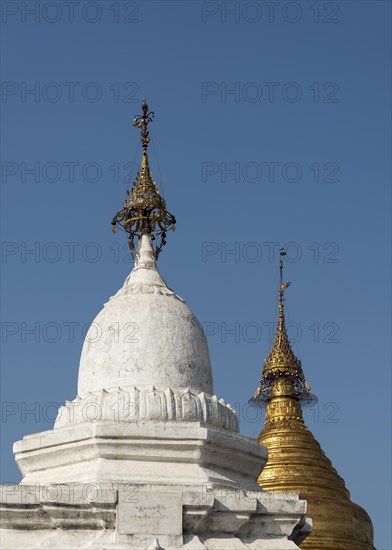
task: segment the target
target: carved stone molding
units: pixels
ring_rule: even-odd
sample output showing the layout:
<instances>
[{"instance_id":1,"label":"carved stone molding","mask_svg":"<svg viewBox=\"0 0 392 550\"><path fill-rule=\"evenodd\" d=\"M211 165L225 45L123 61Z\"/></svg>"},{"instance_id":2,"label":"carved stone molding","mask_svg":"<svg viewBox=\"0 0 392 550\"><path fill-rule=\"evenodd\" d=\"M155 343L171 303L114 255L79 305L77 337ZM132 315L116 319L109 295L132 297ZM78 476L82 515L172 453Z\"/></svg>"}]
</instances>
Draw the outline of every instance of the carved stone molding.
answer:
<instances>
[{"instance_id":1,"label":"carved stone molding","mask_svg":"<svg viewBox=\"0 0 392 550\"><path fill-rule=\"evenodd\" d=\"M84 548L110 548L117 550L128 548L135 550L173 550L182 548L212 550L218 548L244 549L285 550L297 548L311 530L311 525L306 516L306 503L294 495L267 494L260 491L246 491L239 487L200 487L199 491L186 489L176 491L160 486L132 486L132 492L126 487L117 489L95 484L53 484L49 486L34 485L24 486L0 485L1 534L3 550L50 548L73 550Z\"/></svg>"},{"instance_id":2,"label":"carved stone molding","mask_svg":"<svg viewBox=\"0 0 392 550\"><path fill-rule=\"evenodd\" d=\"M211 396L203 392L197 393L188 388L182 389L158 389L153 386L139 389L133 386L128 388L115 387L88 394L82 397L78 396L74 401L66 401L64 406L60 407L55 423L55 428L60 428L87 422L92 423L104 420L108 420L116 422L137 422L141 420L199 422L233 432L239 432L239 424L236 412L230 404L226 404L223 399L218 399L215 395Z\"/></svg>"}]
</instances>

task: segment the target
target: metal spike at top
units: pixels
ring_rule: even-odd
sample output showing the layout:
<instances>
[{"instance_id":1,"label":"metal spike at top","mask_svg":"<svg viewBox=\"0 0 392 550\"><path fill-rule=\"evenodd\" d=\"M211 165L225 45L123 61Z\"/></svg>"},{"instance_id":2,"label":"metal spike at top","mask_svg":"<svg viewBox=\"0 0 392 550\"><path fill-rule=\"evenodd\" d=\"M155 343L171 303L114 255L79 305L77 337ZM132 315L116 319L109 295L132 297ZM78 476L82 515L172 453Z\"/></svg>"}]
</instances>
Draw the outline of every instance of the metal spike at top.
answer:
<instances>
[{"instance_id":1,"label":"metal spike at top","mask_svg":"<svg viewBox=\"0 0 392 550\"><path fill-rule=\"evenodd\" d=\"M148 124L153 121L155 114L153 111L148 111L148 106L146 97L145 97L141 106L142 110L142 115L135 115L134 119L133 126L141 129L141 141L143 149L143 152L146 152L150 139L148 128Z\"/></svg>"},{"instance_id":2,"label":"metal spike at top","mask_svg":"<svg viewBox=\"0 0 392 550\"><path fill-rule=\"evenodd\" d=\"M154 251L156 259L166 242L166 232L170 230L174 231L176 221L174 216L167 211L165 201L161 195L150 170L147 151L150 140L148 125L154 120L154 112L150 111L145 97L142 104L142 114L134 117L133 126L141 129L141 141L143 150L141 167L139 171L131 193L127 195L123 208L112 219L113 233L118 225L129 234L129 247L133 258L136 239L140 240L143 234L149 234L154 244Z\"/></svg>"},{"instance_id":3,"label":"metal spike at top","mask_svg":"<svg viewBox=\"0 0 392 550\"><path fill-rule=\"evenodd\" d=\"M280 271L280 275L279 296L278 300L279 312L278 324L274 342L271 350L267 358L264 362L264 366L262 376L259 387L254 396L253 400L260 404L266 404L271 399L272 389L286 380L291 384L283 384L290 389L292 396L303 402L315 401L317 399L310 392L310 387L304 376L300 360L297 358L292 350L285 325L284 298L284 292L290 286L290 282L283 282L283 258L286 254L285 250L281 248L279 265Z\"/></svg>"}]
</instances>

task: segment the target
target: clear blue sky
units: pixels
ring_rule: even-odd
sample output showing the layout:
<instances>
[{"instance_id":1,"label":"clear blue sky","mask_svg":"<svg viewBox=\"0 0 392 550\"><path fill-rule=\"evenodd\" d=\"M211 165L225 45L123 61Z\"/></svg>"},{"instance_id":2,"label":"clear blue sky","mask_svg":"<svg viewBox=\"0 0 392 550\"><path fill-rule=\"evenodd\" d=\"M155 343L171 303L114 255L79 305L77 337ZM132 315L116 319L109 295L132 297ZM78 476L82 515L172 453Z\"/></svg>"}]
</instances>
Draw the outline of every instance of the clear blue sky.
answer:
<instances>
[{"instance_id":1,"label":"clear blue sky","mask_svg":"<svg viewBox=\"0 0 392 550\"><path fill-rule=\"evenodd\" d=\"M35 3L3 2L2 7L2 238L3 242L2 383L2 482L12 482L21 479L12 454L12 443L27 434L52 428L53 404L75 398L83 329L121 285L132 265L126 261L125 235L111 233L110 219L121 207L137 150L138 133L130 124L144 94L157 114L151 130L156 153L151 151L152 169L179 224L160 259L160 269L170 284L188 303L208 330L216 393L240 409L242 432L257 437L264 417L256 418L246 402L258 385L264 358L270 346L268 328L277 315L276 298L278 274L275 250L289 242L286 278L293 282L286 295L291 334L313 392L319 396L319 409L306 412L307 423L346 482L354 500L367 509L374 523L377 549L390 550L390 358L389 354L390 88L390 2L278 2L273 12L266 2L81 2L72 9L61 1L38 3L39 11L29 14ZM37 417L25 412L36 407ZM37 337L27 331L37 328Z\"/></svg>"}]
</instances>

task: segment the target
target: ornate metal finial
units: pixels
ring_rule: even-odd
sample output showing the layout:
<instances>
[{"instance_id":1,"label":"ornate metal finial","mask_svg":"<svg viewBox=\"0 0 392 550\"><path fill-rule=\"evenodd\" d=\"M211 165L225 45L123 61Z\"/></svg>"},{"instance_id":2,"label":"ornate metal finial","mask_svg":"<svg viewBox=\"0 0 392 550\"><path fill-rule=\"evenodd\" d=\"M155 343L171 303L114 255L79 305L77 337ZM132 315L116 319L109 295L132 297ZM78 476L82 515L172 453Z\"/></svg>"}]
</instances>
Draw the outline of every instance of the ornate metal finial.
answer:
<instances>
[{"instance_id":1,"label":"ornate metal finial","mask_svg":"<svg viewBox=\"0 0 392 550\"><path fill-rule=\"evenodd\" d=\"M302 369L301 362L292 351L285 324L284 299L284 292L290 286L290 282L283 283L283 257L287 254L283 247L280 251L279 267L280 271L280 279L278 303L279 309L279 316L277 329L274 342L271 350L267 358L264 362L263 372L259 387L253 398L259 404L265 404L269 402L278 386L287 388L291 388L290 395L302 401L314 401L315 397L310 392L310 387L305 378Z\"/></svg>"},{"instance_id":2,"label":"ornate metal finial","mask_svg":"<svg viewBox=\"0 0 392 550\"><path fill-rule=\"evenodd\" d=\"M141 141L143 149L144 154L147 150L150 139L148 128L148 124L154 120L155 113L151 111L148 111L148 105L146 97L145 97L141 106L142 110L142 115L135 115L134 120L133 126L141 129Z\"/></svg>"},{"instance_id":3,"label":"ornate metal finial","mask_svg":"<svg viewBox=\"0 0 392 550\"><path fill-rule=\"evenodd\" d=\"M153 121L154 112L150 111L145 97L142 104L142 114L134 117L133 126L141 129L141 141L143 149L142 163L132 190L125 200L123 209L116 214L112 220L113 232L116 232L117 224L129 234L129 246L132 257L134 257L135 245L135 239L141 239L142 234L149 234L154 244L154 252L156 259L166 242L166 234L168 230L174 231L176 221L174 216L167 211L165 201L161 196L152 175L149 165L147 150L150 139L148 128L149 123Z\"/></svg>"},{"instance_id":4,"label":"ornate metal finial","mask_svg":"<svg viewBox=\"0 0 392 550\"><path fill-rule=\"evenodd\" d=\"M286 256L286 252L283 247L280 250L280 260L279 264L280 270L280 276L279 299L279 314L280 318L282 316L284 321L284 291L290 286L291 282L289 282L283 283L283 257Z\"/></svg>"}]
</instances>

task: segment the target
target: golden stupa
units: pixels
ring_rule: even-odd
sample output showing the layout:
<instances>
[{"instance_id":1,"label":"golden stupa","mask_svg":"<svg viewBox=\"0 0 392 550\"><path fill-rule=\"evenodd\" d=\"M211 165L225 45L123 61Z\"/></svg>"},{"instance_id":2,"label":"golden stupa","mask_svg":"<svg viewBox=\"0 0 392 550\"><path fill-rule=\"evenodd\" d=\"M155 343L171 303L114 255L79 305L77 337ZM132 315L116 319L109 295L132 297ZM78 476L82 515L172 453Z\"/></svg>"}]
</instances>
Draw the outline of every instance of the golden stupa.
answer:
<instances>
[{"instance_id":1,"label":"golden stupa","mask_svg":"<svg viewBox=\"0 0 392 550\"><path fill-rule=\"evenodd\" d=\"M301 404L317 400L310 392L310 388L304 376L300 360L293 354L285 325L284 300L284 292L290 283L283 283L282 275L284 250L280 250L280 265L279 316L277 331L271 351L264 363L264 367L260 385L254 397L255 401L267 405L265 424L258 438L260 443L268 448L268 461L257 481L264 490L272 492L296 493L308 502L307 516L311 518L313 523L313 531L300 546L307 550L375 550L373 544L373 529L371 521L366 511L350 500L350 495L343 480L339 475L304 422Z\"/></svg>"}]
</instances>

